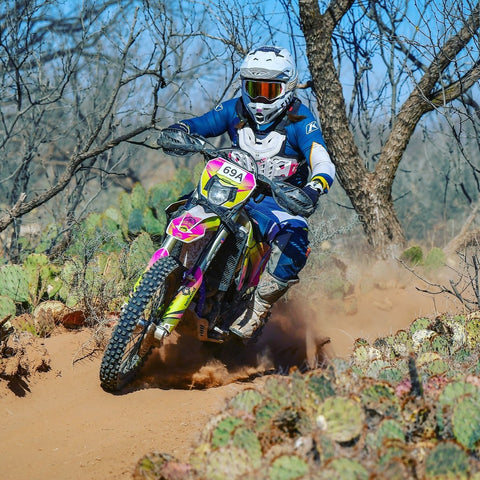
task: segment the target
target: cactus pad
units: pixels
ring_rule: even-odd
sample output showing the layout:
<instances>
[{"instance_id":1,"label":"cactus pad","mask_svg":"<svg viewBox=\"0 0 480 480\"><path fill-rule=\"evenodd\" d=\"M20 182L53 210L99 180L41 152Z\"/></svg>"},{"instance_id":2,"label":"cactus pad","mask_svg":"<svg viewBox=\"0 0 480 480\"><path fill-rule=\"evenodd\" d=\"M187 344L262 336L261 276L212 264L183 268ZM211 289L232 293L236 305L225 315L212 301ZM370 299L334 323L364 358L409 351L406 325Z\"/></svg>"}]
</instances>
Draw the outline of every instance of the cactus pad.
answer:
<instances>
[{"instance_id":1,"label":"cactus pad","mask_svg":"<svg viewBox=\"0 0 480 480\"><path fill-rule=\"evenodd\" d=\"M466 448L470 450L474 449L480 439L480 392L478 392L474 395L470 396L466 396L460 400L458 404L454 407L452 418L453 433L458 442Z\"/></svg>"},{"instance_id":2,"label":"cactus pad","mask_svg":"<svg viewBox=\"0 0 480 480\"><path fill-rule=\"evenodd\" d=\"M0 296L0 321L8 317L14 317L16 313L16 307L14 301L9 297L4 296Z\"/></svg>"},{"instance_id":3,"label":"cactus pad","mask_svg":"<svg viewBox=\"0 0 480 480\"><path fill-rule=\"evenodd\" d=\"M0 295L6 296L10 298L15 302L21 303L29 300L29 286L26 272L20 265L7 265L0 268Z\"/></svg>"},{"instance_id":4,"label":"cactus pad","mask_svg":"<svg viewBox=\"0 0 480 480\"><path fill-rule=\"evenodd\" d=\"M437 404L437 422L440 435L442 435L446 429L447 431L447 435L451 427L450 422L450 418L454 408L465 395L475 395L478 391L477 387L469 383L457 381L447 384L439 396Z\"/></svg>"},{"instance_id":5,"label":"cactus pad","mask_svg":"<svg viewBox=\"0 0 480 480\"><path fill-rule=\"evenodd\" d=\"M268 474L269 480L295 480L303 477L308 473L309 469L307 462L301 458L295 455L282 455L273 460L270 466Z\"/></svg>"},{"instance_id":6,"label":"cactus pad","mask_svg":"<svg viewBox=\"0 0 480 480\"><path fill-rule=\"evenodd\" d=\"M246 389L239 393L230 401L229 406L234 410L245 411L243 412L252 413L254 408L262 402L263 402L264 398L257 390L253 389Z\"/></svg>"},{"instance_id":7,"label":"cactus pad","mask_svg":"<svg viewBox=\"0 0 480 480\"><path fill-rule=\"evenodd\" d=\"M211 443L213 448L217 448L222 447L228 444L233 435L233 433L237 427L244 425L244 421L238 417L230 416L219 422L212 432Z\"/></svg>"},{"instance_id":8,"label":"cactus pad","mask_svg":"<svg viewBox=\"0 0 480 480\"><path fill-rule=\"evenodd\" d=\"M425 461L425 480L467 480L469 477L469 462L466 452L458 445L452 442L440 442L428 454Z\"/></svg>"},{"instance_id":9,"label":"cactus pad","mask_svg":"<svg viewBox=\"0 0 480 480\"><path fill-rule=\"evenodd\" d=\"M318 427L323 430L334 440L338 442L348 442L353 440L361 434L364 424L364 414L360 403L350 398L342 397L329 397L319 406L316 422Z\"/></svg>"},{"instance_id":10,"label":"cactus pad","mask_svg":"<svg viewBox=\"0 0 480 480\"><path fill-rule=\"evenodd\" d=\"M335 458L328 463L326 467L328 471L332 471L332 475L330 478L346 479L353 480L368 480L369 476L368 472L362 464L355 460L347 458Z\"/></svg>"}]
</instances>

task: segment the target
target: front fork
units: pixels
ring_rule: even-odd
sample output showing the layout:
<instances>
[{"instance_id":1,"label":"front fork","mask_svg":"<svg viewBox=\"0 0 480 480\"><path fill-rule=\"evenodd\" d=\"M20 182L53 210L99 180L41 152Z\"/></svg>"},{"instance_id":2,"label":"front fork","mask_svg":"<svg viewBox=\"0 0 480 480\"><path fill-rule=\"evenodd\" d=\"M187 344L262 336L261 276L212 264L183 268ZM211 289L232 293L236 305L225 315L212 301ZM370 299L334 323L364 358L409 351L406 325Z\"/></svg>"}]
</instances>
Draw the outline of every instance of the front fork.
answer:
<instances>
[{"instance_id":1,"label":"front fork","mask_svg":"<svg viewBox=\"0 0 480 480\"><path fill-rule=\"evenodd\" d=\"M187 272L185 278L172 301L167 308L159 324L156 328L154 335L157 340L161 340L172 332L176 327L182 318L184 313L199 290L203 280L203 274L215 257L218 251L230 233L223 225L215 237L213 243L191 270Z\"/></svg>"}]
</instances>

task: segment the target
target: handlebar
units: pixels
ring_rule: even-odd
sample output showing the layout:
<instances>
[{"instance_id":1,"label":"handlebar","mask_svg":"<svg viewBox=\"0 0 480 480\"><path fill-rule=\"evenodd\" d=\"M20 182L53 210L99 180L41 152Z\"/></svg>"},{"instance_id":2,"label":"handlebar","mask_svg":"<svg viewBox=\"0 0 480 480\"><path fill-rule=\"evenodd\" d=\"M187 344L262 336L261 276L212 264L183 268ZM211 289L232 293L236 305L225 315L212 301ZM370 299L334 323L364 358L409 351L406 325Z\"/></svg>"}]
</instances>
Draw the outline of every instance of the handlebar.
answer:
<instances>
[{"instance_id":1,"label":"handlebar","mask_svg":"<svg viewBox=\"0 0 480 480\"><path fill-rule=\"evenodd\" d=\"M306 217L310 216L315 210L315 206L302 189L280 180L274 180L258 173L257 165L252 155L245 151L235 147L218 149L202 136L191 134L179 129L165 129L160 132L157 143L166 153L174 155L183 156L195 153L201 153L206 158L210 159L220 156L238 164L247 170L255 174L256 179L264 186L261 190L269 189L277 203L291 214Z\"/></svg>"}]
</instances>

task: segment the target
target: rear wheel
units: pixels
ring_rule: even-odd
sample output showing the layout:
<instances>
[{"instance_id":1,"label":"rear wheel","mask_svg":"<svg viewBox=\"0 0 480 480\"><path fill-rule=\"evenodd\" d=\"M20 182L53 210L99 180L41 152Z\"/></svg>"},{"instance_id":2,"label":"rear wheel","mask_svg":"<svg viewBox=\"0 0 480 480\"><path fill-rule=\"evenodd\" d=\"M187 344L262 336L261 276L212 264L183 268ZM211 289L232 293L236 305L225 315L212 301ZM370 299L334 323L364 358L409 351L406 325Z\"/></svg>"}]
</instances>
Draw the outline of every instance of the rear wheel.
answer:
<instances>
[{"instance_id":1,"label":"rear wheel","mask_svg":"<svg viewBox=\"0 0 480 480\"><path fill-rule=\"evenodd\" d=\"M159 342L154 339L155 326L179 285L183 268L175 258L169 256L160 259L145 273L140 283L123 309L118 323L113 332L104 354L100 369L100 379L102 387L109 391L119 391L134 378L152 349Z\"/></svg>"}]
</instances>

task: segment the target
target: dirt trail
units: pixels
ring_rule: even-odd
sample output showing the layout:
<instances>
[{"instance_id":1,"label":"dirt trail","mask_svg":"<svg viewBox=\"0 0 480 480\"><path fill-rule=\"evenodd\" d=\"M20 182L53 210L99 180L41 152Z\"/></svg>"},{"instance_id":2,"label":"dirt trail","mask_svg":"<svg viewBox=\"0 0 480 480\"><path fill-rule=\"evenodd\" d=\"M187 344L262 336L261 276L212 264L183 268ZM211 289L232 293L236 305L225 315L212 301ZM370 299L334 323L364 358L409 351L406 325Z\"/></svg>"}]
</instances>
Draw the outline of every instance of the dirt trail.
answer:
<instances>
[{"instance_id":1,"label":"dirt trail","mask_svg":"<svg viewBox=\"0 0 480 480\"><path fill-rule=\"evenodd\" d=\"M416 317L453 309L447 300L437 298L434 304L431 297L416 291L412 284L398 282L371 285L369 291L363 291L341 306L337 303L324 303L301 310L283 304L278 306L259 343L250 354L234 361L214 362L198 345L178 348L173 344L166 349L163 360L157 355L152 357L141 379L127 393L114 395L102 391L98 379L100 356L90 356L80 361L72 363L92 334L88 329L56 335L43 341L51 360L51 370L32 377L24 396L13 395L0 380L0 467L5 480L114 480L129 479L137 461L145 454L154 451L170 453L179 459L187 460L193 443L210 417L221 410L226 400L242 389L256 382L256 374L267 369L286 370L293 366L301 367L312 351L305 347L330 336L331 342L323 351L324 356L347 356L355 338L362 337L372 340L405 327ZM303 320L309 317L307 326Z\"/></svg>"}]
</instances>

